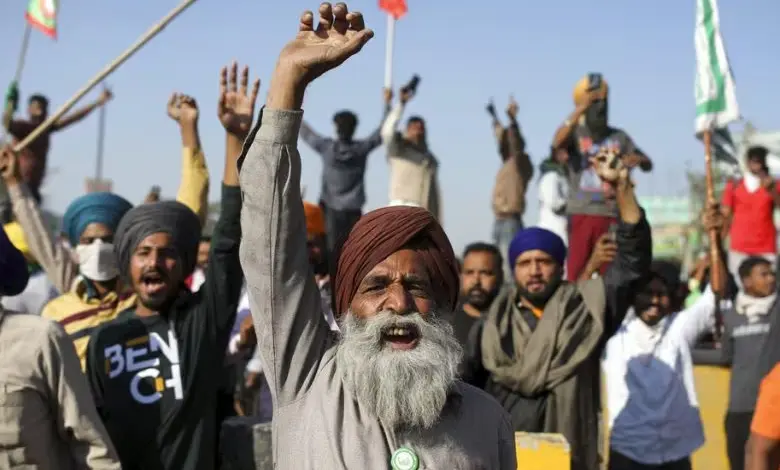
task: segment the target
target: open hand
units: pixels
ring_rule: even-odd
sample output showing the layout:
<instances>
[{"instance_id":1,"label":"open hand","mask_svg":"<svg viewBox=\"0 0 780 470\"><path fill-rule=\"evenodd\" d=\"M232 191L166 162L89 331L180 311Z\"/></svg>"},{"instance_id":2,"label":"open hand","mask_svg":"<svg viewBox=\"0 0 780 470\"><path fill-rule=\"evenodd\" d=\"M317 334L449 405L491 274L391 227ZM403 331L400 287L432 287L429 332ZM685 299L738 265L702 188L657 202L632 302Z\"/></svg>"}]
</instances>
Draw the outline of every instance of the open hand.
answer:
<instances>
[{"instance_id":1,"label":"open hand","mask_svg":"<svg viewBox=\"0 0 780 470\"><path fill-rule=\"evenodd\" d=\"M167 107L167 112L169 117L178 123L191 123L197 121L199 115L197 103L193 97L177 93L173 93L170 98Z\"/></svg>"},{"instance_id":2,"label":"open hand","mask_svg":"<svg viewBox=\"0 0 780 470\"><path fill-rule=\"evenodd\" d=\"M280 53L277 70L285 72L285 79L306 85L328 71L338 66L360 50L373 36L373 31L365 28L362 14L357 12L349 12L346 4L342 3L333 6L329 3L321 3L318 13L319 19L315 29L314 14L310 10L303 13L300 20L299 31L295 39L288 43Z\"/></svg>"},{"instance_id":3,"label":"open hand","mask_svg":"<svg viewBox=\"0 0 780 470\"><path fill-rule=\"evenodd\" d=\"M8 187L16 184L21 180L18 163L18 155L14 152L10 146L4 146L0 148L0 175Z\"/></svg>"},{"instance_id":4,"label":"open hand","mask_svg":"<svg viewBox=\"0 0 780 470\"><path fill-rule=\"evenodd\" d=\"M246 65L242 70L239 86L238 79L238 64L234 61L230 68L223 67L220 80L220 96L218 106L218 118L227 132L243 139L249 133L253 120L256 102L260 86L260 79L253 81L251 92L248 93L249 69Z\"/></svg>"},{"instance_id":5,"label":"open hand","mask_svg":"<svg viewBox=\"0 0 780 470\"><path fill-rule=\"evenodd\" d=\"M599 151L596 156L590 159L592 165L597 175L604 181L608 183L615 184L621 181L627 181L629 177L629 169L616 152L606 147L602 147Z\"/></svg>"}]
</instances>

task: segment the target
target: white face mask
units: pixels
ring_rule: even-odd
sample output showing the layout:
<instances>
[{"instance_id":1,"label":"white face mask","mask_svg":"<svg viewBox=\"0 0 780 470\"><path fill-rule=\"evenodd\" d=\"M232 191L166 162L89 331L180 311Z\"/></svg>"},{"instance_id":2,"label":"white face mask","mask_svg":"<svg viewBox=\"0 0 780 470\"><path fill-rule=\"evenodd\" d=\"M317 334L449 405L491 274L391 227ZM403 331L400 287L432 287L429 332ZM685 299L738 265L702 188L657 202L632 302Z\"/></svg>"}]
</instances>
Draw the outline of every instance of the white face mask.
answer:
<instances>
[{"instance_id":1,"label":"white face mask","mask_svg":"<svg viewBox=\"0 0 780 470\"><path fill-rule=\"evenodd\" d=\"M104 243L101 239L96 239L92 244L81 244L77 245L76 250L81 274L91 280L101 282L114 279L119 275L118 266L113 244L109 243Z\"/></svg>"}]
</instances>

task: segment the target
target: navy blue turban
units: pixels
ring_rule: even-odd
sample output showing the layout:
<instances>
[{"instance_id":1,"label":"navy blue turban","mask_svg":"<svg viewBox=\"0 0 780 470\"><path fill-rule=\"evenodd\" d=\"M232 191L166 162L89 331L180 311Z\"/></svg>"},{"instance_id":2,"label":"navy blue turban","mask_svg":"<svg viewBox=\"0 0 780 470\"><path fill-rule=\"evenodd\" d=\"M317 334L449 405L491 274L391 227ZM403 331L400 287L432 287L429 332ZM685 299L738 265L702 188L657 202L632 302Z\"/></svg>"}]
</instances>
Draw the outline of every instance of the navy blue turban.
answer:
<instances>
[{"instance_id":1,"label":"navy blue turban","mask_svg":"<svg viewBox=\"0 0 780 470\"><path fill-rule=\"evenodd\" d=\"M96 192L87 194L76 199L69 205L63 217L63 232L67 235L71 245L75 246L87 226L92 223L100 223L105 225L113 231L116 231L118 225L123 216L132 208L132 204L120 196L107 192Z\"/></svg>"},{"instance_id":2,"label":"navy blue turban","mask_svg":"<svg viewBox=\"0 0 780 470\"><path fill-rule=\"evenodd\" d=\"M509 247L508 260L510 268L514 269L517 258L524 252L532 250L539 250L548 254L557 261L559 265L563 266L567 253L567 249L563 241L558 235L551 231L538 227L531 227L519 231L511 242Z\"/></svg>"},{"instance_id":3,"label":"navy blue turban","mask_svg":"<svg viewBox=\"0 0 780 470\"><path fill-rule=\"evenodd\" d=\"M8 297L17 295L23 292L27 285L29 277L27 262L21 252L13 246L4 229L0 228L0 296L4 296Z\"/></svg>"}]
</instances>

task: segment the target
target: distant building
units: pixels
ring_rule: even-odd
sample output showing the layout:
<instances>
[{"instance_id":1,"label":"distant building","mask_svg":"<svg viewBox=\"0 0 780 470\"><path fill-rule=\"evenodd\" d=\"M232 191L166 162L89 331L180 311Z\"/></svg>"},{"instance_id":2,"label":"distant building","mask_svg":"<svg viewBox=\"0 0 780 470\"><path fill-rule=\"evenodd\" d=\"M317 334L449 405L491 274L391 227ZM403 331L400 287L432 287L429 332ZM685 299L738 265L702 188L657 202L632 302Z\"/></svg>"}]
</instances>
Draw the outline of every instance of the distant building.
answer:
<instances>
[{"instance_id":1,"label":"distant building","mask_svg":"<svg viewBox=\"0 0 780 470\"><path fill-rule=\"evenodd\" d=\"M683 260L691 238L695 231L692 224L697 218L691 214L697 212L689 197L672 197L654 196L652 197L640 197L639 202L644 210L652 229L653 247L653 258L658 259L670 259Z\"/></svg>"}]
</instances>

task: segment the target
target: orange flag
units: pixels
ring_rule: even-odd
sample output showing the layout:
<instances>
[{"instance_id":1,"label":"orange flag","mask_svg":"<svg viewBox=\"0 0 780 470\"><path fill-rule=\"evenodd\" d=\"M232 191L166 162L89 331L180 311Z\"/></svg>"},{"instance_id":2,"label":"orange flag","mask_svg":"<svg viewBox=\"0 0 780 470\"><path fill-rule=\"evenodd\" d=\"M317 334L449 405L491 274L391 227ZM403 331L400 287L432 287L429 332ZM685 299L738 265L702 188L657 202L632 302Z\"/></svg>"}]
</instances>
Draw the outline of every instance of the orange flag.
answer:
<instances>
[{"instance_id":1,"label":"orange flag","mask_svg":"<svg viewBox=\"0 0 780 470\"><path fill-rule=\"evenodd\" d=\"M384 11L395 18L397 20L404 16L408 12L408 8L405 0L379 0L379 7Z\"/></svg>"}]
</instances>

